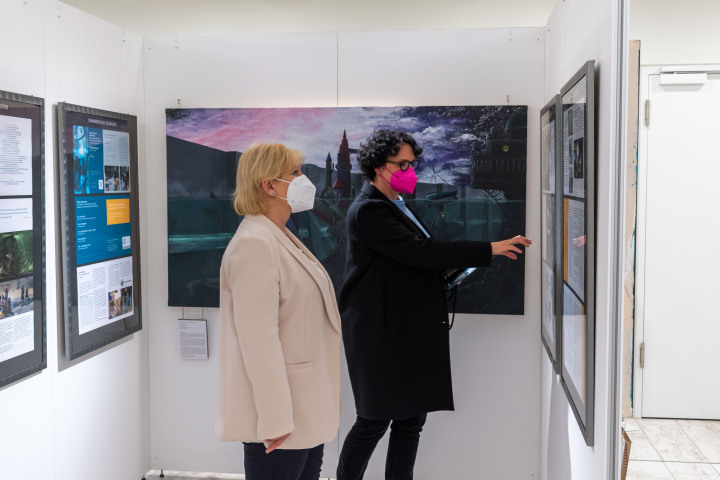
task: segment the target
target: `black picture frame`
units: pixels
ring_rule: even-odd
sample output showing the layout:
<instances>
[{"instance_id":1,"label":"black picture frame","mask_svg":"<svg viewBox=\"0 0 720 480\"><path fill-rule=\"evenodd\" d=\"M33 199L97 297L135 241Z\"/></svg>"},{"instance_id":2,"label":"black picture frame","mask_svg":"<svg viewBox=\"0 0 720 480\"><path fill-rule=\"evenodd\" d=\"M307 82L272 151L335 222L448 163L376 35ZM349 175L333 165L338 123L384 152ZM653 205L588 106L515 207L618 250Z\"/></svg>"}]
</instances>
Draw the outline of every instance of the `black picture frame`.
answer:
<instances>
[{"instance_id":1,"label":"black picture frame","mask_svg":"<svg viewBox=\"0 0 720 480\"><path fill-rule=\"evenodd\" d=\"M595 65L591 59L561 88L562 162L558 162L558 173L562 178L562 216L561 259L562 263L561 322L562 359L560 372L561 382L586 443L589 447L594 444L595 326L595 284L596 238L595 234L596 172L595 141L596 88Z\"/></svg>"},{"instance_id":2,"label":"black picture frame","mask_svg":"<svg viewBox=\"0 0 720 480\"><path fill-rule=\"evenodd\" d=\"M0 388L41 371L47 367L45 231L45 191L44 150L45 108L44 99L0 90L0 148L0 225L0 249L3 259L0 263L0 296L4 297L0 303ZM20 255L4 255L11 251Z\"/></svg>"},{"instance_id":3,"label":"black picture frame","mask_svg":"<svg viewBox=\"0 0 720 480\"><path fill-rule=\"evenodd\" d=\"M66 359L72 360L142 330L142 310L140 260L137 121L135 116L60 102L57 106L58 136L58 167L60 178L60 198L62 238L63 303Z\"/></svg>"},{"instance_id":4,"label":"black picture frame","mask_svg":"<svg viewBox=\"0 0 720 480\"><path fill-rule=\"evenodd\" d=\"M559 134L561 126L558 112L562 111L561 96L556 94L540 111L541 206L541 248L542 252L541 269L541 339L556 374L561 374L562 353L560 305L562 301L561 292L562 265L560 261L562 231L561 227L562 199L558 192L562 192L562 178L558 173L558 154L562 147L562 138Z\"/></svg>"}]
</instances>

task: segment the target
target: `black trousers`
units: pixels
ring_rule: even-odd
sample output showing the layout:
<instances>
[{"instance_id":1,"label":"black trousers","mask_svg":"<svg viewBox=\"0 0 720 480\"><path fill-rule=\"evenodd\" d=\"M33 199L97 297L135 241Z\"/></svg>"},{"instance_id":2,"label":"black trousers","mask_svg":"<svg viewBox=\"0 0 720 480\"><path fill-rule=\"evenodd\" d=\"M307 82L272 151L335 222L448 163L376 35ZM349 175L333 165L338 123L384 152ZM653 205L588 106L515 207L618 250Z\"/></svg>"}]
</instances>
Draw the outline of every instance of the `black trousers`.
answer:
<instances>
[{"instance_id":1,"label":"black trousers","mask_svg":"<svg viewBox=\"0 0 720 480\"><path fill-rule=\"evenodd\" d=\"M265 453L266 448L263 443L244 443L244 463L246 480L319 480L323 457L323 443L314 448L297 450L283 450L277 449L268 454Z\"/></svg>"},{"instance_id":2,"label":"black trousers","mask_svg":"<svg viewBox=\"0 0 720 480\"><path fill-rule=\"evenodd\" d=\"M389 426L391 430L386 462L385 480L412 480L414 467L419 443L420 434L425 423L427 415L423 414L418 416L397 420L370 420L359 416L345 439L340 456L337 472L337 480L361 480L364 474L371 456L379 440L383 437Z\"/></svg>"}]
</instances>

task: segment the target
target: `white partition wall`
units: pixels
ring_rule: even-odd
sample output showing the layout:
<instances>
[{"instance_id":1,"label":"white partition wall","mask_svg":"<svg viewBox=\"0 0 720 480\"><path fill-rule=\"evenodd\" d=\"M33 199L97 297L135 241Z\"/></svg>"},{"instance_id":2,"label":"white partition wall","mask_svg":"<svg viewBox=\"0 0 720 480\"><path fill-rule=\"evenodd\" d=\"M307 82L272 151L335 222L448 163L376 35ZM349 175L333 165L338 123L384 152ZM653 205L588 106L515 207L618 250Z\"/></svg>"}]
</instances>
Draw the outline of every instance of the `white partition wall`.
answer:
<instances>
[{"instance_id":1,"label":"white partition wall","mask_svg":"<svg viewBox=\"0 0 720 480\"><path fill-rule=\"evenodd\" d=\"M538 478L538 442L539 422L537 408L539 397L538 358L540 354L539 323L539 247L527 249L525 261L525 316L459 315L451 334L451 355L456 412L431 413L421 438L415 472L419 478ZM339 36L339 66L338 85L340 106L369 105L458 105L469 104L486 105L509 104L528 105L528 123L526 235L539 239L539 207L534 200L539 196L539 157L539 111L542 106L542 58L544 50L544 29L498 29L473 30L345 33ZM344 439L355 418L351 391L346 380L340 437ZM370 463L366 479L384 478L384 461L387 443L386 437Z\"/></svg>"},{"instance_id":2,"label":"white partition wall","mask_svg":"<svg viewBox=\"0 0 720 480\"><path fill-rule=\"evenodd\" d=\"M209 322L211 359L205 363L179 360L176 319L182 315L182 308L167 308L167 249L164 109L175 107L179 97L182 107L277 107L508 104L528 105L528 199L536 198L539 169L530 159L538 157L538 114L542 105L544 28L505 29L345 33L211 37L146 38L145 44L148 176L148 214L151 222L148 248L155 265L148 278L156 293L148 301L152 318L150 354L153 467L205 471L242 472L241 444L218 444L213 433L217 372L216 359L211 355L217 344L217 309L204 309ZM525 316L498 316L460 315L452 333L453 371L457 412L430 414L422 441L416 472L418 478L472 478L480 472L488 478L537 478L539 470L538 442L539 364L540 348L538 323L539 289L534 279L539 278L539 251L530 248L526 257ZM354 419L354 405L345 369L340 436L343 440ZM334 476L339 446L337 440L326 448L323 476ZM535 238L539 234L538 209L531 200L527 204L527 234ZM367 478L383 478L385 442L368 469ZM185 309L185 316L200 316L201 309Z\"/></svg>"},{"instance_id":3,"label":"white partition wall","mask_svg":"<svg viewBox=\"0 0 720 480\"><path fill-rule=\"evenodd\" d=\"M607 464L610 424L620 420L612 415L614 398L613 381L613 322L619 322L618 313L613 305L615 287L613 275L615 237L624 233L615 229L615 211L619 199L615 197L614 173L621 163L616 154L616 145L622 140L616 136L619 116L616 106L619 100L616 79L619 65L617 33L620 1L594 0L574 0L558 3L548 22L545 69L545 99L551 99L587 60L596 60L597 115L596 124L597 141L596 260L595 405L595 423L594 446L587 447L562 387L546 355L542 358L541 419L541 478L549 480L568 480L572 479L597 480L612 478L612 468Z\"/></svg>"},{"instance_id":4,"label":"white partition wall","mask_svg":"<svg viewBox=\"0 0 720 480\"><path fill-rule=\"evenodd\" d=\"M612 348L614 238L613 215L617 200L614 196L616 101L618 5L624 0L559 0L546 27L315 33L143 38L54 0L0 0L1 30L0 89L45 98L48 361L47 370L0 390L0 477L37 480L140 479L149 468L242 473L242 445L219 443L214 434L217 375L218 309L182 309L167 306L167 244L165 108L390 106L395 105L528 105L528 147L526 232L537 243L526 253L525 314L518 316L458 315L451 337L456 412L431 413L422 437L415 476L419 479L448 478L603 480L611 474L607 460L612 407ZM143 331L70 365L61 359L63 336L60 303L60 252L53 105L60 101L138 115L139 137L143 306ZM564 84L590 58L597 62L597 274L595 422L595 447L587 447L560 384L541 346L540 336L539 165L539 110ZM208 319L210 360L203 361L180 360L177 318L183 317ZM343 408L339 436L343 440L355 415L347 371L343 366ZM340 443L336 440L327 447L322 476L334 476ZM384 478L385 439L368 469L367 479Z\"/></svg>"},{"instance_id":5,"label":"white partition wall","mask_svg":"<svg viewBox=\"0 0 720 480\"><path fill-rule=\"evenodd\" d=\"M148 338L144 330L110 348L69 365L61 360L64 335L59 303L60 275L60 236L56 233L58 226L54 114L53 105L61 101L136 115L139 121L140 198L144 201L144 144L142 38L54 0L33 1L3 0L0 4L2 59L0 67L0 89L45 98L45 125L47 313L47 369L32 377L0 390L0 478L74 480L100 477L113 480L140 479L150 466L149 443ZM141 230L144 226L144 215L141 211Z\"/></svg>"},{"instance_id":6,"label":"white partition wall","mask_svg":"<svg viewBox=\"0 0 720 480\"><path fill-rule=\"evenodd\" d=\"M53 380L48 372L50 368L56 367L57 363L48 358L48 369L14 385L0 389L0 423L2 430L0 437L0 462L4 473L8 472L8 478L20 478L25 475L29 478L54 478L53 452L54 448L54 428L53 421L56 414L52 407ZM3 65L0 71L0 89L41 97L45 94L45 78L44 74L45 48L43 23L45 18L45 13L42 5L34 5L31 9L18 0L14 2L4 2L0 8L3 18L27 18L26 21L8 22L5 28L0 29L0 45L19 44L24 48L3 49ZM54 273L57 269L52 267L55 261L54 243L50 238L48 242L47 297L46 305L54 305L55 289ZM45 117L46 115L45 136L52 135L52 122L46 121L52 111L46 99ZM46 205L47 229L54 228L54 223ZM46 193L49 197L54 191L53 181L46 181ZM58 317L50 310L47 321L49 326ZM54 328L48 336L48 345L54 341L57 332ZM52 179L51 168L45 172ZM53 160L46 158L46 162L51 164Z\"/></svg>"},{"instance_id":7,"label":"white partition wall","mask_svg":"<svg viewBox=\"0 0 720 480\"><path fill-rule=\"evenodd\" d=\"M152 467L180 470L222 472L242 472L242 443L219 443L214 432L218 374L217 357L213 354L218 351L218 309L184 309L186 318L199 318L203 313L208 320L209 361L180 360L177 318L182 317L183 309L168 307L167 238L167 215L165 109L180 105L185 108L334 106L336 102L336 33L293 35L261 35L225 37L146 38L145 44L148 180L148 216L154 219L149 232L148 254L154 261L147 278L154 291L147 303L152 319L150 354ZM332 448L328 447L328 459L332 459Z\"/></svg>"}]
</instances>

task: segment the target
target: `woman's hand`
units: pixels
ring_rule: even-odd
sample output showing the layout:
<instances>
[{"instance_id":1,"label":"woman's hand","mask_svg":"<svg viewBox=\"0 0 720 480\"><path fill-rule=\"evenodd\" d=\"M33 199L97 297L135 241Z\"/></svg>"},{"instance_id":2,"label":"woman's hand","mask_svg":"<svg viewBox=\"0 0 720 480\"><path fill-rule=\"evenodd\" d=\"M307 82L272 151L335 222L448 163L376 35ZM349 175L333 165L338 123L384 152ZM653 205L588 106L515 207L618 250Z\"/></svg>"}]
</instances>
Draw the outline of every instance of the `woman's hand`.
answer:
<instances>
[{"instance_id":1,"label":"woman's hand","mask_svg":"<svg viewBox=\"0 0 720 480\"><path fill-rule=\"evenodd\" d=\"M266 454L270 453L277 448L281 446L284 441L289 437L290 433L287 434L282 436L274 439L270 439L264 441L268 445L266 449Z\"/></svg>"},{"instance_id":2,"label":"woman's hand","mask_svg":"<svg viewBox=\"0 0 720 480\"><path fill-rule=\"evenodd\" d=\"M528 248L532 243L532 240L520 235L518 235L509 239L491 243L492 249L492 255L503 255L508 257L513 260L517 259L516 253L520 254L523 251L515 245L521 245Z\"/></svg>"}]
</instances>

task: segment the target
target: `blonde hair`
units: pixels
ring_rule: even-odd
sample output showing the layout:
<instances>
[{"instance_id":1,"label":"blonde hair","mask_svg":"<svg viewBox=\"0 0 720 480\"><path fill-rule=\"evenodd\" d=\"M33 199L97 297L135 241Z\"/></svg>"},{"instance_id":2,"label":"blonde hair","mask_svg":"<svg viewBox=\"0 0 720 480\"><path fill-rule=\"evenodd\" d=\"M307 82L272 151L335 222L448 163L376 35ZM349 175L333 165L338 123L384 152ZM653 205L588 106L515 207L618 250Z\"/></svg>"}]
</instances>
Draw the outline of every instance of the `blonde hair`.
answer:
<instances>
[{"instance_id":1,"label":"blonde hair","mask_svg":"<svg viewBox=\"0 0 720 480\"><path fill-rule=\"evenodd\" d=\"M255 144L242 153L239 159L236 177L236 186L233 201L235 211L240 215L247 215L262 214L266 212L266 194L262 187L262 181L270 179L280 178L286 175L299 165L304 164L304 156L297 150L291 149L282 144Z\"/></svg>"}]
</instances>

